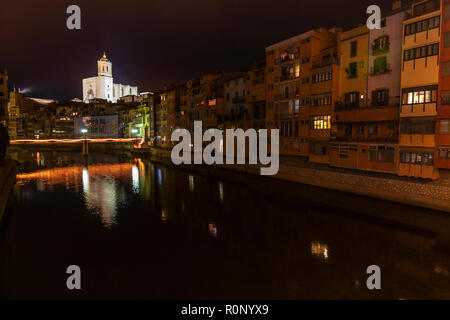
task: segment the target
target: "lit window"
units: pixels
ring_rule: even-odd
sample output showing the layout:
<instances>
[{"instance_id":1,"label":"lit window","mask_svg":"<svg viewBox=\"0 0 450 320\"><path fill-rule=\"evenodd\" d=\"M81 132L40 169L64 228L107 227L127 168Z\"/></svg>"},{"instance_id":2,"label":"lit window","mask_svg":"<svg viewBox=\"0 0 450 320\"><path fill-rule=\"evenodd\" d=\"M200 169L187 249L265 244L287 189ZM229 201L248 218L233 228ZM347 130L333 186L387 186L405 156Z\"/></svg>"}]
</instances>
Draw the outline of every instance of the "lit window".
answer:
<instances>
[{"instance_id":1,"label":"lit window","mask_svg":"<svg viewBox=\"0 0 450 320\"><path fill-rule=\"evenodd\" d=\"M313 117L311 124L312 129L317 130L326 130L331 129L331 116L329 115L325 116L317 116Z\"/></svg>"}]
</instances>

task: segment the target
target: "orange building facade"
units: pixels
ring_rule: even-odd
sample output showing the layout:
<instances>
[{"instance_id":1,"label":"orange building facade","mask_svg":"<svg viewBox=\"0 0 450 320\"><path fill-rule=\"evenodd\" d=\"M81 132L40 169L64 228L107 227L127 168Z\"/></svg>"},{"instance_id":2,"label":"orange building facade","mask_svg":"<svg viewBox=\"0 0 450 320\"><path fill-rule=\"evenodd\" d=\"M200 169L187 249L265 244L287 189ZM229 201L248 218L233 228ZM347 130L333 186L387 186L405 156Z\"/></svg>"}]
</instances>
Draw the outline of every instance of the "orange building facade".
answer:
<instances>
[{"instance_id":1,"label":"orange building facade","mask_svg":"<svg viewBox=\"0 0 450 320\"><path fill-rule=\"evenodd\" d=\"M400 114L400 128L399 151L400 159L398 175L418 178L437 179L439 175L435 154L436 148L436 125L438 98L438 90L440 63L440 58L439 54L441 35L440 27L441 13L439 0L417 2L412 5L412 16L403 22L403 52L401 85L402 91Z\"/></svg>"},{"instance_id":2,"label":"orange building facade","mask_svg":"<svg viewBox=\"0 0 450 320\"><path fill-rule=\"evenodd\" d=\"M330 29L318 28L270 46L266 48L266 64L267 68L266 79L266 125L268 129L280 129L280 154L309 157L311 162L329 163L329 144L331 129L331 120L333 101L336 97L339 78L339 67L338 48L341 29L335 28Z\"/></svg>"},{"instance_id":3,"label":"orange building facade","mask_svg":"<svg viewBox=\"0 0 450 320\"><path fill-rule=\"evenodd\" d=\"M442 5L442 11L441 32L442 38L440 50L441 59L439 77L439 99L437 116L436 135L436 152L435 156L437 161L437 165L439 169L450 169L450 0L443 0Z\"/></svg>"}]
</instances>

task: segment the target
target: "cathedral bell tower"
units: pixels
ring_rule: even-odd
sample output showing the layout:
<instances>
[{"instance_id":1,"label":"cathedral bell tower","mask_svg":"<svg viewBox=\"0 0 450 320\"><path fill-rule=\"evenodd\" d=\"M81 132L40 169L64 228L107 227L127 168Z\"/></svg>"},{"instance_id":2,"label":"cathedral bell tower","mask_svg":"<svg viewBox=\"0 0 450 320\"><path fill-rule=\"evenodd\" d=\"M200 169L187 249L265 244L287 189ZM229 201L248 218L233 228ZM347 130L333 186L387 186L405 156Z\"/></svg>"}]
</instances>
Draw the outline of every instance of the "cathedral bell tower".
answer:
<instances>
[{"instance_id":1,"label":"cathedral bell tower","mask_svg":"<svg viewBox=\"0 0 450 320\"><path fill-rule=\"evenodd\" d=\"M98 76L103 76L112 77L112 65L111 61L107 59L105 52L100 60L98 60Z\"/></svg>"}]
</instances>

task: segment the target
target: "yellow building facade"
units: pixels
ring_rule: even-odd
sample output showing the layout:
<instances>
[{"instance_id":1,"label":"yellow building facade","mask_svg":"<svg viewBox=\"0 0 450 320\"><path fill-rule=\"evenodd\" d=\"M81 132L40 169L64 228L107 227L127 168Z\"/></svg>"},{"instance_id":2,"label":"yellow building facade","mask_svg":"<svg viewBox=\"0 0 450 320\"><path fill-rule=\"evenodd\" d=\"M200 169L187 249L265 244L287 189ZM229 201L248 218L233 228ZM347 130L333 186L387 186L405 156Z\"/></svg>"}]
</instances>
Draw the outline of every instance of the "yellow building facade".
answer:
<instances>
[{"instance_id":1,"label":"yellow building facade","mask_svg":"<svg viewBox=\"0 0 450 320\"><path fill-rule=\"evenodd\" d=\"M440 26L441 16L440 1L433 0L419 2L412 5L412 16L403 22L403 52L401 85L402 91L400 114L400 130L399 147L400 159L398 175L420 178L437 179L439 175L434 154L435 150L435 129L436 123L439 75L439 68Z\"/></svg>"}]
</instances>

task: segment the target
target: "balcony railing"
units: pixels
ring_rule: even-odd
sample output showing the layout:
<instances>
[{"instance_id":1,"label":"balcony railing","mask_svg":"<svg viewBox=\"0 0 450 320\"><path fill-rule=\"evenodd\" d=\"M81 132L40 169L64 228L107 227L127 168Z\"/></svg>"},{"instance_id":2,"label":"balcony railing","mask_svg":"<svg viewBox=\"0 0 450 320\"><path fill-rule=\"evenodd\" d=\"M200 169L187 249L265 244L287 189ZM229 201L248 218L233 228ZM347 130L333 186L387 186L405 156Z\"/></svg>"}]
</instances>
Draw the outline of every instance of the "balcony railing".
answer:
<instances>
[{"instance_id":1,"label":"balcony railing","mask_svg":"<svg viewBox=\"0 0 450 320\"><path fill-rule=\"evenodd\" d=\"M341 102L335 102L335 111L339 111L354 110L359 109L359 102L345 102L347 103Z\"/></svg>"},{"instance_id":2,"label":"balcony railing","mask_svg":"<svg viewBox=\"0 0 450 320\"><path fill-rule=\"evenodd\" d=\"M378 101L373 102L369 103L370 106L364 107L366 106L361 106L357 103L348 103L336 102L335 105L335 111L341 111L362 110L370 110L388 108L399 108L400 106L401 105L386 101L382 102Z\"/></svg>"},{"instance_id":3,"label":"balcony railing","mask_svg":"<svg viewBox=\"0 0 450 320\"><path fill-rule=\"evenodd\" d=\"M385 68L386 69L377 69L376 71L375 67L371 67L370 70L370 76L382 75L385 74L390 73L392 71L391 66L390 64L387 64Z\"/></svg>"},{"instance_id":4,"label":"balcony railing","mask_svg":"<svg viewBox=\"0 0 450 320\"><path fill-rule=\"evenodd\" d=\"M282 75L280 78L280 82L291 80L297 79L300 77L298 76L293 75L295 74L291 74L287 75Z\"/></svg>"},{"instance_id":5,"label":"balcony railing","mask_svg":"<svg viewBox=\"0 0 450 320\"><path fill-rule=\"evenodd\" d=\"M290 92L290 93L279 94L275 94L274 98L276 101L281 100L285 100L290 99L297 98L299 97L299 93Z\"/></svg>"},{"instance_id":6,"label":"balcony railing","mask_svg":"<svg viewBox=\"0 0 450 320\"><path fill-rule=\"evenodd\" d=\"M340 64L340 60L341 59L334 57L330 58L317 60L312 62L312 69L319 68L335 64L339 65Z\"/></svg>"},{"instance_id":7,"label":"balcony railing","mask_svg":"<svg viewBox=\"0 0 450 320\"><path fill-rule=\"evenodd\" d=\"M300 55L297 51L296 53L291 53L287 55L284 57L276 58L275 60L275 64L281 64L286 62L293 61L299 59Z\"/></svg>"},{"instance_id":8,"label":"balcony railing","mask_svg":"<svg viewBox=\"0 0 450 320\"><path fill-rule=\"evenodd\" d=\"M338 142L368 142L389 143L397 143L399 140L399 136L398 134L387 137L381 137L374 135L372 138L371 136L365 137L355 137L349 136L333 137L332 140Z\"/></svg>"}]
</instances>

